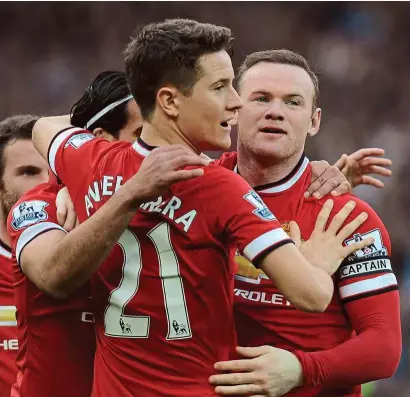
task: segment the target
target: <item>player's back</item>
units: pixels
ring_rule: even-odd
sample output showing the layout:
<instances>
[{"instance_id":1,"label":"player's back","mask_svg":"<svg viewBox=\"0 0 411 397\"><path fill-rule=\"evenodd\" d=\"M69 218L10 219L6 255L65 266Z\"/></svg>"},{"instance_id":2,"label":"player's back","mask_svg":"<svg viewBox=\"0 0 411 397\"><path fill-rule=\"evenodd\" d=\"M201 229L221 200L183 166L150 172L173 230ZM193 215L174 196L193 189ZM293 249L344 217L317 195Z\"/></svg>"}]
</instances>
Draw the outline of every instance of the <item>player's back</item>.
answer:
<instances>
[{"instance_id":1,"label":"player's back","mask_svg":"<svg viewBox=\"0 0 411 397\"><path fill-rule=\"evenodd\" d=\"M16 312L13 286L11 253L11 249L0 240L0 360L2 367L0 373L0 397L9 397L11 388L16 379L17 369L15 361L18 348L17 332L15 310Z\"/></svg>"},{"instance_id":2,"label":"player's back","mask_svg":"<svg viewBox=\"0 0 411 397\"><path fill-rule=\"evenodd\" d=\"M18 353L17 363L19 372L11 397L88 397L91 392L95 346L95 336L89 286L84 286L65 299L55 299L38 289L24 274L19 263L20 255L27 244L39 235L50 230L60 228L57 224L55 201L59 187L52 184L42 184L27 193L15 204L8 218L8 225L13 247L13 273L15 288L20 349Z\"/></svg>"},{"instance_id":3,"label":"player's back","mask_svg":"<svg viewBox=\"0 0 411 397\"><path fill-rule=\"evenodd\" d=\"M242 179L228 170L213 165L204 168L204 175L197 179L176 184L160 197L142 205L110 255L92 278L92 292L96 308L97 346L93 397L125 397L137 395L143 397L204 396L216 395L207 378L215 372L213 366L216 361L234 358L236 341L232 309L234 264L231 254L233 240L242 250L246 249L251 260L289 241L276 220ZM140 140L132 146L123 143L109 144L88 135L86 143L70 145L78 140L75 132L71 135L68 131L57 148L53 149L56 155L51 164L64 172L80 221L87 219L111 197L117 189L137 172L150 149ZM76 159L90 157L91 166L84 169L82 178L73 179L79 173L67 167ZM270 237L259 239L266 232Z\"/></svg>"},{"instance_id":4,"label":"player's back","mask_svg":"<svg viewBox=\"0 0 411 397\"><path fill-rule=\"evenodd\" d=\"M213 395L213 389L208 383L208 377L214 372L213 365L218 360L232 358L236 343L232 307L232 295L234 263L229 261L226 236L213 236L208 228L202 202L193 200L192 187L199 189L197 184L179 183L165 194L152 202L142 205L112 253L98 271L93 280L93 296L97 304L96 321L98 342L99 346L96 357L96 381L93 395L101 397L119 395L125 396L138 395L142 397L187 395L192 396ZM122 175L124 182L138 171L143 158L130 151L116 155L112 175ZM134 164L125 174L121 163ZM100 175L93 179L104 181L104 175ZM94 207L98 209L98 203L93 203ZM112 376L113 367L117 373Z\"/></svg>"}]
</instances>

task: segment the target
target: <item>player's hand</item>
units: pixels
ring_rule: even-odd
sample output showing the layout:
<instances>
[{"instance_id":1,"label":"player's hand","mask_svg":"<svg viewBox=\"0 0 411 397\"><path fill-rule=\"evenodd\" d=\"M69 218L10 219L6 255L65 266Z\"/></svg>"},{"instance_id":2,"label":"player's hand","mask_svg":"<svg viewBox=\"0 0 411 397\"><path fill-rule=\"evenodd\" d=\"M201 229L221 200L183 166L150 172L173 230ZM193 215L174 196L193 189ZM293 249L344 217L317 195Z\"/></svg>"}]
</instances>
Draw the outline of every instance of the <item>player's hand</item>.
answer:
<instances>
[{"instance_id":1,"label":"player's hand","mask_svg":"<svg viewBox=\"0 0 411 397\"><path fill-rule=\"evenodd\" d=\"M63 227L68 232L74 229L78 225L78 221L74 206L70 196L67 188L65 187L58 192L56 199L57 218L59 225Z\"/></svg>"},{"instance_id":2,"label":"player's hand","mask_svg":"<svg viewBox=\"0 0 411 397\"><path fill-rule=\"evenodd\" d=\"M334 204L333 200L327 200L317 218L314 229L309 239L299 246L300 251L311 264L321 268L331 275L337 270L344 258L352 253L365 247L373 243L374 239L370 238L351 244L347 246L343 246L343 242L354 233L354 231L366 221L368 214L364 212L357 216L354 220L342 227L343 224L354 209L356 205L355 201L350 201L334 216L327 229L325 228ZM295 222L290 222L290 235L292 239L299 239L300 233L298 226Z\"/></svg>"},{"instance_id":3,"label":"player's hand","mask_svg":"<svg viewBox=\"0 0 411 397\"><path fill-rule=\"evenodd\" d=\"M127 188L135 201L141 203L156 198L169 188L174 183L199 177L203 175L204 171L202 168L184 169L185 167L194 166L199 166L203 167L209 164L210 160L201 157L188 148L182 145L170 145L154 149L143 161L138 171L121 189Z\"/></svg>"},{"instance_id":4,"label":"player's hand","mask_svg":"<svg viewBox=\"0 0 411 397\"><path fill-rule=\"evenodd\" d=\"M297 357L290 352L269 346L262 346L260 347L238 347L237 352L246 359L243 359L216 363L214 367L219 371L231 373L213 375L209 378L209 382L216 387L215 392L221 395L251 395L255 397L265 396L272 397L282 396L293 388L302 385L303 380L302 369L301 365Z\"/></svg>"},{"instance_id":5,"label":"player's hand","mask_svg":"<svg viewBox=\"0 0 411 397\"><path fill-rule=\"evenodd\" d=\"M312 176L311 183L304 195L307 198L311 196L319 199L330 193L335 196L338 196L342 194L351 192L351 186L345 175L340 170L337 166L332 166L326 161L314 161L310 163L312 168Z\"/></svg>"},{"instance_id":6,"label":"player's hand","mask_svg":"<svg viewBox=\"0 0 411 397\"><path fill-rule=\"evenodd\" d=\"M349 155L343 154L339 160L335 164L346 177L352 186L355 187L361 184L370 185L379 188L384 188L384 183L369 174L375 174L387 177L391 177L392 171L384 167L392 166L392 162L390 159L384 158L384 150L379 148L363 148Z\"/></svg>"}]
</instances>

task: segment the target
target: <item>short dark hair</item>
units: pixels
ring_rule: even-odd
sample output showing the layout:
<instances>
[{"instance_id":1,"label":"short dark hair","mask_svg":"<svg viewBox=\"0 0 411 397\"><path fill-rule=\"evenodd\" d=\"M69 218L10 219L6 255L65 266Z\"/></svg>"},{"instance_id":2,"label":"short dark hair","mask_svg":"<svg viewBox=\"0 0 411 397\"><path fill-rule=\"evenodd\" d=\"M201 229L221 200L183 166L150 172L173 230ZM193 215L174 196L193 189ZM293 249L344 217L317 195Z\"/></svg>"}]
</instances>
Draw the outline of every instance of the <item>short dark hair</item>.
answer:
<instances>
[{"instance_id":1,"label":"short dark hair","mask_svg":"<svg viewBox=\"0 0 411 397\"><path fill-rule=\"evenodd\" d=\"M4 171L5 166L4 151L5 148L10 142L22 139L29 140L31 141L32 137L32 130L34 125L39 118L39 116L27 115L17 115L7 118L0 122L0 179L2 179Z\"/></svg>"},{"instance_id":2,"label":"short dark hair","mask_svg":"<svg viewBox=\"0 0 411 397\"><path fill-rule=\"evenodd\" d=\"M125 49L125 64L126 74L130 90L139 106L144 119L149 118L155 107L157 91L166 84L170 84L174 86L187 96L191 95L193 87L201 76L201 70L198 63L199 58L206 54L225 50L231 55L233 39L231 30L225 27L184 19L168 19L161 22L151 23L141 28Z\"/></svg>"},{"instance_id":3,"label":"short dark hair","mask_svg":"<svg viewBox=\"0 0 411 397\"><path fill-rule=\"evenodd\" d=\"M239 67L235 83L237 89L239 92L241 79L246 71L255 65L261 62L264 62L290 65L299 67L305 70L311 79L314 86L313 111L317 108L319 99L319 83L318 78L311 68L307 60L301 55L295 52L285 49L278 49L274 50L270 50L255 52L248 55Z\"/></svg>"},{"instance_id":4,"label":"short dark hair","mask_svg":"<svg viewBox=\"0 0 411 397\"><path fill-rule=\"evenodd\" d=\"M107 106L130 95L125 73L118 71L104 71L97 76L94 80L87 88L80 99L74 103L71 109L71 124L77 127L83 128L90 119ZM120 130L126 125L128 117L127 108L128 101L123 102L108 112L88 127L88 129L102 128L118 139Z\"/></svg>"}]
</instances>

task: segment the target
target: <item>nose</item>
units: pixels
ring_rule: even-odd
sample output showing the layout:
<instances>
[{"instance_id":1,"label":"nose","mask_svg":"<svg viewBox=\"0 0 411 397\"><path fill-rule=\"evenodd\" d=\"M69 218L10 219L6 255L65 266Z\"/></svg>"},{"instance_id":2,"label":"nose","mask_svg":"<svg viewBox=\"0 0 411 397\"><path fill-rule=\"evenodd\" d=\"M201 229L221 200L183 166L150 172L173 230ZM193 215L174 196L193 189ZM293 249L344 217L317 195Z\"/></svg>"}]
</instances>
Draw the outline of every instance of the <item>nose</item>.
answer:
<instances>
[{"instance_id":1,"label":"nose","mask_svg":"<svg viewBox=\"0 0 411 397\"><path fill-rule=\"evenodd\" d=\"M273 100L270 106L267 110L265 114L265 118L267 119L278 120L283 121L285 116L281 102L282 101L277 100Z\"/></svg>"},{"instance_id":2,"label":"nose","mask_svg":"<svg viewBox=\"0 0 411 397\"><path fill-rule=\"evenodd\" d=\"M234 111L236 111L242 108L243 107L243 103L240 97L236 91L233 87L231 87L229 93L227 103L227 110Z\"/></svg>"}]
</instances>

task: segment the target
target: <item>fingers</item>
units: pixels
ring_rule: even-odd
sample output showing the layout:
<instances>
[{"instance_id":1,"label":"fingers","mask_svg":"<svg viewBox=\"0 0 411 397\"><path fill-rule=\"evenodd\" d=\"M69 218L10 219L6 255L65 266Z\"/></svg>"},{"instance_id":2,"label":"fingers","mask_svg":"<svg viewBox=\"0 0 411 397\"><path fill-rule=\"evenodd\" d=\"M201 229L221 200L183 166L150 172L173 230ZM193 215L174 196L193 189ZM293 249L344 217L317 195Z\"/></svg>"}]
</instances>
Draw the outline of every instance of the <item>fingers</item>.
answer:
<instances>
[{"instance_id":1,"label":"fingers","mask_svg":"<svg viewBox=\"0 0 411 397\"><path fill-rule=\"evenodd\" d=\"M253 363L252 359L242 359L238 360L235 360L218 362L214 364L214 368L219 371L230 371L239 372L243 371L248 372L254 370L255 366Z\"/></svg>"},{"instance_id":2,"label":"fingers","mask_svg":"<svg viewBox=\"0 0 411 397\"><path fill-rule=\"evenodd\" d=\"M358 228L360 226L368 219L368 214L365 212L360 213L355 219L343 227L337 236L341 242L341 243L347 238L355 232Z\"/></svg>"},{"instance_id":3,"label":"fingers","mask_svg":"<svg viewBox=\"0 0 411 397\"><path fill-rule=\"evenodd\" d=\"M335 196L339 196L343 194L349 193L352 191L352 187L350 183L347 180L343 182L337 187L333 190L331 191L331 195Z\"/></svg>"},{"instance_id":4,"label":"fingers","mask_svg":"<svg viewBox=\"0 0 411 397\"><path fill-rule=\"evenodd\" d=\"M374 243L374 238L370 237L367 238L362 240L361 241L350 244L344 247L343 252L344 257L346 257L353 253L366 247Z\"/></svg>"},{"instance_id":5,"label":"fingers","mask_svg":"<svg viewBox=\"0 0 411 397\"><path fill-rule=\"evenodd\" d=\"M328 220L334 204L333 200L327 200L323 206L318 216L317 217L314 229L312 235L316 234L317 233L322 233L325 229L326 224Z\"/></svg>"},{"instance_id":6,"label":"fingers","mask_svg":"<svg viewBox=\"0 0 411 397\"><path fill-rule=\"evenodd\" d=\"M239 354L244 357L251 358L255 358L267 353L268 353L269 349L269 347L268 346L248 347L244 347L238 346L236 349ZM294 223L297 225L295 222Z\"/></svg>"},{"instance_id":7,"label":"fingers","mask_svg":"<svg viewBox=\"0 0 411 397\"><path fill-rule=\"evenodd\" d=\"M67 213L67 206L62 203L56 202L57 208L57 220L59 225L63 227L64 227L66 219Z\"/></svg>"},{"instance_id":8,"label":"fingers","mask_svg":"<svg viewBox=\"0 0 411 397\"><path fill-rule=\"evenodd\" d=\"M250 372L246 372L248 373L240 373L220 374L212 375L209 379L209 383L213 384L214 385L235 385L248 384L253 382L254 380L254 374Z\"/></svg>"},{"instance_id":9,"label":"fingers","mask_svg":"<svg viewBox=\"0 0 411 397\"><path fill-rule=\"evenodd\" d=\"M365 174L377 174L379 175L388 177L392 175L392 171L388 169L375 165L372 165L362 168L362 173Z\"/></svg>"},{"instance_id":10,"label":"fingers","mask_svg":"<svg viewBox=\"0 0 411 397\"><path fill-rule=\"evenodd\" d=\"M169 184L174 183L181 181L183 181L196 178L201 176L205 174L203 169L192 169L190 170L178 170L173 172L170 176L168 180Z\"/></svg>"},{"instance_id":11,"label":"fingers","mask_svg":"<svg viewBox=\"0 0 411 397\"><path fill-rule=\"evenodd\" d=\"M384 149L378 148L363 148L351 154L349 157L352 157L354 160L359 161L364 158L370 156L383 156L385 152Z\"/></svg>"},{"instance_id":12,"label":"fingers","mask_svg":"<svg viewBox=\"0 0 411 397\"><path fill-rule=\"evenodd\" d=\"M308 198L309 197L315 192L325 183L326 179L323 175L326 170L326 169L330 167L328 163L325 161L319 161L317 162L312 162L310 163L312 167L312 173L311 184L308 188L306 192L304 193L304 197Z\"/></svg>"},{"instance_id":13,"label":"fingers","mask_svg":"<svg viewBox=\"0 0 411 397\"><path fill-rule=\"evenodd\" d=\"M290 221L289 225L290 229L290 237L294 242L295 243L297 248L299 248L301 245L301 231L298 225L295 221Z\"/></svg>"},{"instance_id":14,"label":"fingers","mask_svg":"<svg viewBox=\"0 0 411 397\"><path fill-rule=\"evenodd\" d=\"M63 227L66 231L70 232L72 230L76 227L77 217L73 204L70 201L67 206L67 214Z\"/></svg>"},{"instance_id":15,"label":"fingers","mask_svg":"<svg viewBox=\"0 0 411 397\"><path fill-rule=\"evenodd\" d=\"M362 167L366 167L372 165L382 166L387 167L392 165L392 161L390 159L377 157L366 157L361 160L360 159L360 164Z\"/></svg>"},{"instance_id":16,"label":"fingers","mask_svg":"<svg viewBox=\"0 0 411 397\"><path fill-rule=\"evenodd\" d=\"M342 154L342 156L337 161L334 165L336 167L341 171L342 171L346 165L348 158L347 154Z\"/></svg>"},{"instance_id":17,"label":"fingers","mask_svg":"<svg viewBox=\"0 0 411 397\"><path fill-rule=\"evenodd\" d=\"M174 170L178 170L178 169L190 166L206 166L211 162L208 159L202 158L194 153L185 153L183 154L179 154L175 156L169 158L167 164L167 160L164 160L164 164ZM178 151L174 153L179 153Z\"/></svg>"},{"instance_id":18,"label":"fingers","mask_svg":"<svg viewBox=\"0 0 411 397\"><path fill-rule=\"evenodd\" d=\"M357 204L353 201L349 201L349 202L345 204L343 208L334 216L327 230L328 231L333 234L336 235L338 231L351 213L354 209L356 205Z\"/></svg>"},{"instance_id":19,"label":"fingers","mask_svg":"<svg viewBox=\"0 0 411 397\"><path fill-rule=\"evenodd\" d=\"M384 183L381 181L375 178L370 176L365 175L361 177L360 181L356 185L362 184L369 185L379 188L383 188L384 187Z\"/></svg>"},{"instance_id":20,"label":"fingers","mask_svg":"<svg viewBox=\"0 0 411 397\"><path fill-rule=\"evenodd\" d=\"M262 387L258 385L252 384L248 384L246 385L224 386L218 386L214 389L217 394L224 395L248 395L251 393L256 394L254 393L259 393L262 391Z\"/></svg>"}]
</instances>

